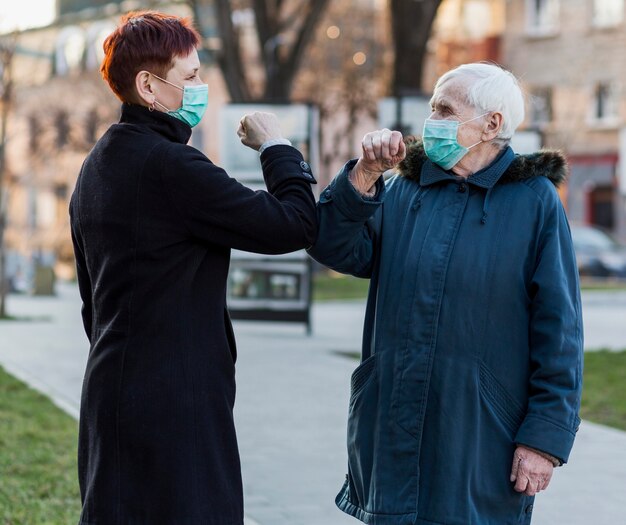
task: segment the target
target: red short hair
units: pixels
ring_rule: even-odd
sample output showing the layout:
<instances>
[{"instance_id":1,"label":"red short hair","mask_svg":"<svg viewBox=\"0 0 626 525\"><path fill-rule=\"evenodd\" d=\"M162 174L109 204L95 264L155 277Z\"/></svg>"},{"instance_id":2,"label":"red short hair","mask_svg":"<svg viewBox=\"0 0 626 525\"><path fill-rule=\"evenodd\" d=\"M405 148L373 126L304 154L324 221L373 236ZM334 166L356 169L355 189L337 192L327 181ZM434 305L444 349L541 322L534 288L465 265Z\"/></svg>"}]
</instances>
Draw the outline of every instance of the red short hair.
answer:
<instances>
[{"instance_id":1,"label":"red short hair","mask_svg":"<svg viewBox=\"0 0 626 525\"><path fill-rule=\"evenodd\" d=\"M100 70L104 79L122 102L135 102L137 98L134 87L136 74L145 69L164 78L173 66L175 57L187 55L199 45L200 38L189 19L164 14L152 11L128 13L122 17L120 25L105 40L103 45L104 57Z\"/></svg>"}]
</instances>

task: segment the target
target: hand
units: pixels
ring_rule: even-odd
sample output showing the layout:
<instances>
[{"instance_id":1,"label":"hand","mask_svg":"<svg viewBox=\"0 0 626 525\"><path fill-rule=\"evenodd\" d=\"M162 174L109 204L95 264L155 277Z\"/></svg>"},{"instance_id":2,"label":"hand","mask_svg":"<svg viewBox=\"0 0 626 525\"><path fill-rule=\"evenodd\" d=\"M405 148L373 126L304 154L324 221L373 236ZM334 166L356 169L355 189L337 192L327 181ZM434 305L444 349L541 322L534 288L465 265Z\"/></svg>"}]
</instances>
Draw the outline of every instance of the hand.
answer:
<instances>
[{"instance_id":1,"label":"hand","mask_svg":"<svg viewBox=\"0 0 626 525\"><path fill-rule=\"evenodd\" d=\"M514 454L512 467L510 481L515 483L514 489L518 492L523 492L529 496L533 496L539 492L546 489L550 482L554 468L553 463L535 451L519 444Z\"/></svg>"},{"instance_id":2,"label":"hand","mask_svg":"<svg viewBox=\"0 0 626 525\"><path fill-rule=\"evenodd\" d=\"M241 118L237 134L243 144L257 151L265 142L282 137L277 117L273 113L259 112L245 115Z\"/></svg>"},{"instance_id":3,"label":"hand","mask_svg":"<svg viewBox=\"0 0 626 525\"><path fill-rule=\"evenodd\" d=\"M388 129L382 129L366 134L362 141L362 155L353 169L351 173L351 181L355 187L360 193L365 194L371 193L373 187L380 176L386 171L394 167L406 157L406 147L401 133L397 131L391 131Z\"/></svg>"}]
</instances>

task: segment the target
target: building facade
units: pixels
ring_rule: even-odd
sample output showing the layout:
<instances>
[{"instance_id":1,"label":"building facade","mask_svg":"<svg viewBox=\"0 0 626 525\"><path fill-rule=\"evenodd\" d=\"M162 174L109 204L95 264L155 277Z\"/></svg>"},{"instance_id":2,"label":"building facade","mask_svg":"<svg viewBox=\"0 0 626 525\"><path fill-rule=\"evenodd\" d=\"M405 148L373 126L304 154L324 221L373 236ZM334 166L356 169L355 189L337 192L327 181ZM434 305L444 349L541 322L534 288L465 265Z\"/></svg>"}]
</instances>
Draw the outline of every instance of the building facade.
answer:
<instances>
[{"instance_id":1,"label":"building facade","mask_svg":"<svg viewBox=\"0 0 626 525\"><path fill-rule=\"evenodd\" d=\"M506 29L503 34L503 63L520 78L528 95L525 128L540 131L545 147L560 149L566 153L571 171L564 199L570 220L576 223L596 225L611 232L622 241L626 241L626 161L625 117L626 113L626 9L624 0L507 0L506 5Z\"/></svg>"},{"instance_id":2,"label":"building facade","mask_svg":"<svg viewBox=\"0 0 626 525\"><path fill-rule=\"evenodd\" d=\"M68 203L83 160L96 141L119 116L120 103L102 80L99 72L104 38L114 29L121 15L130 10L149 8L183 16L193 15L188 5L182 0L105 1L101 0L57 0L57 18L48 26L21 31L17 36L12 69L15 89L9 120L10 141L7 145L8 225L5 238L8 247L7 270L15 288L25 289L38 265L53 266L58 277L73 278L74 262L69 230ZM322 186L343 162L359 152L361 135L375 128L375 115L364 110L352 115L341 95L346 78L361 86L371 82L378 86L367 90L370 97L379 96L383 82L375 72L374 64L382 65L383 46L372 45L371 30L375 23L377 36L385 34L385 0L352 0L348 3L330 3L294 86L293 101L322 104L334 97L338 100L326 108L330 117L321 123L324 149L336 153L324 161L318 177ZM220 111L230 100L220 72L211 57L209 44L203 56L203 80L209 84L209 106L201 124L194 129L190 143L219 164L221 146ZM253 15L249 7L233 13L233 21L242 37L243 56L254 92L263 80ZM209 40L215 40L214 17L209 4L201 26ZM347 56L352 67L349 77L344 76L343 63ZM345 141L346 129L350 130L351 140ZM367 101L359 99L356 105L365 106ZM319 75L321 69L327 73L325 77Z\"/></svg>"}]
</instances>

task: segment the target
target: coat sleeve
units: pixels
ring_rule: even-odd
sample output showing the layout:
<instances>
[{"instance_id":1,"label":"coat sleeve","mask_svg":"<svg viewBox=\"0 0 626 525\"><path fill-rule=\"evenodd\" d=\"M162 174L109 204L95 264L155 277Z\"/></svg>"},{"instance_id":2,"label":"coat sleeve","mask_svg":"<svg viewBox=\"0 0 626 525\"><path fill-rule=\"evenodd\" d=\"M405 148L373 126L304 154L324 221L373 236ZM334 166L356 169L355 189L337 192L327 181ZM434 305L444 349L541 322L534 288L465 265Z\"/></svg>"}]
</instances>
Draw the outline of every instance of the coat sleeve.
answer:
<instances>
[{"instance_id":1,"label":"coat sleeve","mask_svg":"<svg viewBox=\"0 0 626 525\"><path fill-rule=\"evenodd\" d=\"M317 240L308 251L311 256L319 262L339 272L366 278L371 277L375 251L380 237L382 213L382 204L385 192L385 185L381 177L376 184L376 195L372 198L363 197L355 189L347 176L356 163L355 159L346 164L328 187L322 192L317 207L317 212L319 228Z\"/></svg>"},{"instance_id":2,"label":"coat sleeve","mask_svg":"<svg viewBox=\"0 0 626 525\"><path fill-rule=\"evenodd\" d=\"M582 316L577 267L569 227L564 210L554 188L548 198L544 199L543 220L538 239L538 258L531 283L530 352L531 371L527 414L516 436L515 442L552 454L563 463L567 462L580 421L578 416L582 387L583 345Z\"/></svg>"},{"instance_id":3,"label":"coat sleeve","mask_svg":"<svg viewBox=\"0 0 626 525\"><path fill-rule=\"evenodd\" d=\"M264 178L268 191L254 191L230 177L199 151L186 145L170 144L154 157L154 168L159 171L166 191L173 202L174 207L193 237L222 246L258 253L271 254L285 253L308 247L314 242L317 230L315 210L315 201L310 185L316 182L298 150L290 146L278 145L266 149L260 157Z\"/></svg>"},{"instance_id":4,"label":"coat sleeve","mask_svg":"<svg viewBox=\"0 0 626 525\"><path fill-rule=\"evenodd\" d=\"M88 340L91 342L92 324L93 321L92 316L92 290L90 278L87 270L86 261L79 229L79 222L77 213L74 209L73 202L70 203L71 234L76 264L77 279L82 302L81 313L83 324Z\"/></svg>"}]
</instances>

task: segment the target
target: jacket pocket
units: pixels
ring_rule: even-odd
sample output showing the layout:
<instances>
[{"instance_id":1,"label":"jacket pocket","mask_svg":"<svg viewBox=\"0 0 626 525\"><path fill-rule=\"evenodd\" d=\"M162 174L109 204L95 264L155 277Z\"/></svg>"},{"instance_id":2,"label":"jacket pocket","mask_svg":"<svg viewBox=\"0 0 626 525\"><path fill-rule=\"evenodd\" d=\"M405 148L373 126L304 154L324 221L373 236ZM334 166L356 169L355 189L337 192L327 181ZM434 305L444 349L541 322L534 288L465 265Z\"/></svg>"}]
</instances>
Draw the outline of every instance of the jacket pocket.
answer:
<instances>
[{"instance_id":1,"label":"jacket pocket","mask_svg":"<svg viewBox=\"0 0 626 525\"><path fill-rule=\"evenodd\" d=\"M353 406L356 399L374 375L376 370L375 364L376 362L377 354L374 354L361 363L353 372L351 378L351 387L350 406Z\"/></svg>"},{"instance_id":2,"label":"jacket pocket","mask_svg":"<svg viewBox=\"0 0 626 525\"><path fill-rule=\"evenodd\" d=\"M481 394L495 413L500 421L505 425L512 437L516 433L522 422L525 415L525 410L521 405L507 390L498 380L495 376L485 365L481 363L479 373L479 381Z\"/></svg>"},{"instance_id":3,"label":"jacket pocket","mask_svg":"<svg viewBox=\"0 0 626 525\"><path fill-rule=\"evenodd\" d=\"M376 374L377 353L368 358L356 368L351 377L351 392L348 421L348 433L347 437L349 480L349 499L351 503L363 509L368 509L370 502L369 492L372 479L372 470L374 465L376 422L374 415L377 409L378 399L377 386L375 380Z\"/></svg>"},{"instance_id":4,"label":"jacket pocket","mask_svg":"<svg viewBox=\"0 0 626 525\"><path fill-rule=\"evenodd\" d=\"M236 342L232 325L231 319L227 308L224 308L224 321L226 336L233 363L236 363L237 357L237 351Z\"/></svg>"}]
</instances>

